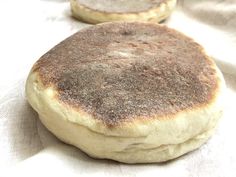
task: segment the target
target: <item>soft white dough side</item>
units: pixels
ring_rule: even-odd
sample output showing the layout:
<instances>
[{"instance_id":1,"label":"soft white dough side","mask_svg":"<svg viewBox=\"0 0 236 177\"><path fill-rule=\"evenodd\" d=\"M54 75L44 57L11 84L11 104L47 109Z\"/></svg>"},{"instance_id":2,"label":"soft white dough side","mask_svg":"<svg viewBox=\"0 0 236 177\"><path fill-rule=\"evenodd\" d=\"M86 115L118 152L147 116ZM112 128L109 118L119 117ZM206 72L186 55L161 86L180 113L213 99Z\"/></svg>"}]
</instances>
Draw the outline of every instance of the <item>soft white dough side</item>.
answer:
<instances>
[{"instance_id":1,"label":"soft white dough side","mask_svg":"<svg viewBox=\"0 0 236 177\"><path fill-rule=\"evenodd\" d=\"M60 139L66 143L74 145L84 151L91 156L98 158L106 158L128 163L139 163L160 162L175 158L179 156L195 149L202 145L211 135L222 113L224 100L224 91L225 83L222 75L218 69L219 83L220 86L214 101L205 107L200 108L196 108L193 110L184 111L178 114L173 118L162 118L151 120L146 122L140 121L136 121L112 128L108 128L103 124L80 110L73 109L67 105L61 105L55 97L55 92L52 87L46 89L41 83L37 73L30 73L26 85L26 93L29 102L38 113L43 124L54 134Z\"/></svg>"},{"instance_id":2,"label":"soft white dough side","mask_svg":"<svg viewBox=\"0 0 236 177\"><path fill-rule=\"evenodd\" d=\"M66 121L62 119L58 120L55 116L51 116L52 119L48 119L40 115L40 119L43 124L55 135L62 141L75 146L85 152L92 157L104 159L111 159L122 162L127 163L144 163L161 162L178 157L201 146L212 134L214 131L214 127L182 143L178 144L169 144L153 147L148 148L148 144L141 143L148 137L134 138L114 137L106 136L94 132L80 125ZM154 141L152 147L155 143Z\"/></svg>"},{"instance_id":3,"label":"soft white dough side","mask_svg":"<svg viewBox=\"0 0 236 177\"><path fill-rule=\"evenodd\" d=\"M176 0L169 0L165 3L162 3L159 7L147 10L147 11L132 13L117 13L97 11L84 6L78 3L77 0L70 0L71 8L71 9L73 16L79 19L86 21L90 23L97 23L113 21L154 21L159 22L163 20L169 16L173 10L176 4Z\"/></svg>"}]
</instances>

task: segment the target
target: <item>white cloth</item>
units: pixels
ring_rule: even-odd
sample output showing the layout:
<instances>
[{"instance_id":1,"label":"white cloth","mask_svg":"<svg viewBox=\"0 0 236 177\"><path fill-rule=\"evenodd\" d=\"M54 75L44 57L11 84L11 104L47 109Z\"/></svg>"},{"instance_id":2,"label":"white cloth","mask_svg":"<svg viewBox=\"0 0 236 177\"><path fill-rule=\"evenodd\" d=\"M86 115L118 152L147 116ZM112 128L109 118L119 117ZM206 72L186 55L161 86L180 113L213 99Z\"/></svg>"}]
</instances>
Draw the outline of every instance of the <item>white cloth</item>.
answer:
<instances>
[{"instance_id":1,"label":"white cloth","mask_svg":"<svg viewBox=\"0 0 236 177\"><path fill-rule=\"evenodd\" d=\"M168 163L160 164L136 165L127 165L105 160L95 160L89 157L76 148L63 144L47 131L38 120L37 115L30 107L27 103L24 94L24 86L27 75L33 63L43 54L56 44L62 40L88 24L84 24L77 21L70 16L70 11L69 2L65 0L13 0L0 2L0 93L0 176L50 176L81 176L149 176L154 175L158 176L193 177L201 176L208 177L236 176L236 144L234 138L236 132L234 115L236 115L235 103L236 97L236 0L179 0L177 9L165 23L169 26L178 30L193 38L198 42L204 46L206 50L216 61L223 73L228 87L226 100L227 100L225 115L221 121L215 135L200 149Z\"/></svg>"}]
</instances>

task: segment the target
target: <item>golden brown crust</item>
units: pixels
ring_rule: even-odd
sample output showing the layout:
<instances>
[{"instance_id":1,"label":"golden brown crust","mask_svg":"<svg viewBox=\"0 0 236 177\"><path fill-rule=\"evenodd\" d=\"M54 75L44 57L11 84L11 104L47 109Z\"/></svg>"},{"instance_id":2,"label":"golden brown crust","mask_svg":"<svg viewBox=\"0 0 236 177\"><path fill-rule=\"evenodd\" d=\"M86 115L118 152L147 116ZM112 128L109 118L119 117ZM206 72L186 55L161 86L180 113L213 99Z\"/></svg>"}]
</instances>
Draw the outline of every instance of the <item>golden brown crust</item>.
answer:
<instances>
[{"instance_id":1,"label":"golden brown crust","mask_svg":"<svg viewBox=\"0 0 236 177\"><path fill-rule=\"evenodd\" d=\"M137 117L161 117L175 114L184 110L194 108L198 106L206 105L214 99L218 85L216 68L214 62L205 55L202 48L196 43L189 38L177 32L166 27L154 24L133 22L135 23L108 23L87 28L75 34L59 44L43 56L38 61L34 66L33 71L38 73L42 82L46 86L53 86L57 91L57 98L63 103L75 108L79 108L92 115L96 119L102 120L106 125L113 126L125 121L129 121L133 120Z\"/></svg>"}]
</instances>

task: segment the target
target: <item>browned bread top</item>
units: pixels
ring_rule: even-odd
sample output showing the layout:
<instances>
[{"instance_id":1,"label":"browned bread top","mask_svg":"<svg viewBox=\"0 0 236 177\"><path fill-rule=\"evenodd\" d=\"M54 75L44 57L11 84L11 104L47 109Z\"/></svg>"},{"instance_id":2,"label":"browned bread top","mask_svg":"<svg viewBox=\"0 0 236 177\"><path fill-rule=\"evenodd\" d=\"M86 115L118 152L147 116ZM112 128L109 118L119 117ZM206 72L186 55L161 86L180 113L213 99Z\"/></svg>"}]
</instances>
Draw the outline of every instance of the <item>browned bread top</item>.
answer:
<instances>
[{"instance_id":1,"label":"browned bread top","mask_svg":"<svg viewBox=\"0 0 236 177\"><path fill-rule=\"evenodd\" d=\"M92 115L96 119L102 120L106 125L113 126L125 121L130 121L136 118L149 119L155 117L168 117L184 110L194 109L208 104L214 100L219 85L215 63L204 53L203 48L189 38L178 32L161 25L146 23L132 22L134 23L117 22L113 23L107 23L86 28L73 35L56 46L40 58L34 66L32 71L38 73L41 81L45 87L53 86L57 92L56 97L62 103L74 108L78 108Z\"/></svg>"}]
</instances>

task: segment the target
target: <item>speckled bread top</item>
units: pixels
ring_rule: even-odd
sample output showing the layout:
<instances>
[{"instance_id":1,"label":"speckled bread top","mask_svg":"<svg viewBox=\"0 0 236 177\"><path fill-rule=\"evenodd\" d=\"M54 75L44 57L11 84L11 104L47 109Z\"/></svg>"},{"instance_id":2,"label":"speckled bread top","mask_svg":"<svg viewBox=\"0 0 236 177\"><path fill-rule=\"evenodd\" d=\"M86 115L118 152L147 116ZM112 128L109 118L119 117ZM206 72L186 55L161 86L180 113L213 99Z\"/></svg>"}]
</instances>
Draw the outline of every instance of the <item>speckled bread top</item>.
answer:
<instances>
[{"instance_id":1,"label":"speckled bread top","mask_svg":"<svg viewBox=\"0 0 236 177\"><path fill-rule=\"evenodd\" d=\"M59 44L39 59L33 68L32 72L37 72L41 81L45 87L53 86L57 92L57 98L61 103L69 105L75 109L79 108L92 115L96 119L102 121L109 126L113 126L125 121L130 121L140 117L144 119L168 117L182 111L192 109L203 106L209 103L214 99L218 85L216 71L216 67L213 61L207 57L200 46L189 38L176 31L163 26L149 23L135 23L108 23L94 26L84 29L73 35Z\"/></svg>"},{"instance_id":2,"label":"speckled bread top","mask_svg":"<svg viewBox=\"0 0 236 177\"><path fill-rule=\"evenodd\" d=\"M88 8L99 11L106 12L127 13L136 12L140 12L144 11L157 7L162 3L164 3L168 0L77 0L80 4Z\"/></svg>"}]
</instances>

